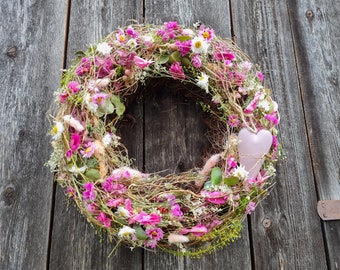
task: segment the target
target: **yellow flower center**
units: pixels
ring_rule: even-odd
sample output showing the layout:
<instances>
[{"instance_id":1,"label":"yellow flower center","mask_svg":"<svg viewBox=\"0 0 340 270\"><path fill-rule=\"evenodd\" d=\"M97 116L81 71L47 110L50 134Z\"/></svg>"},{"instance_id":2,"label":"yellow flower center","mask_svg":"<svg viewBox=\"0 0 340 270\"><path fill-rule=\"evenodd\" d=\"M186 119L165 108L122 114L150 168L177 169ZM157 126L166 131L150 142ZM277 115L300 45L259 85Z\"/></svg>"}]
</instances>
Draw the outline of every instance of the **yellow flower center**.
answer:
<instances>
[{"instance_id":1,"label":"yellow flower center","mask_svg":"<svg viewBox=\"0 0 340 270\"><path fill-rule=\"evenodd\" d=\"M205 31L204 33L203 31L203 37L206 39L208 39L210 36L209 32Z\"/></svg>"},{"instance_id":2,"label":"yellow flower center","mask_svg":"<svg viewBox=\"0 0 340 270\"><path fill-rule=\"evenodd\" d=\"M125 41L125 36L124 35L120 35L119 38L120 41L123 42Z\"/></svg>"},{"instance_id":3,"label":"yellow flower center","mask_svg":"<svg viewBox=\"0 0 340 270\"><path fill-rule=\"evenodd\" d=\"M201 41L197 41L195 44L195 46L198 50L202 45L202 42Z\"/></svg>"},{"instance_id":4,"label":"yellow flower center","mask_svg":"<svg viewBox=\"0 0 340 270\"><path fill-rule=\"evenodd\" d=\"M52 134L54 135L58 133L58 129L57 125L55 125L52 130Z\"/></svg>"},{"instance_id":5,"label":"yellow flower center","mask_svg":"<svg viewBox=\"0 0 340 270\"><path fill-rule=\"evenodd\" d=\"M87 147L85 151L87 154L90 153L91 149L91 147Z\"/></svg>"}]
</instances>

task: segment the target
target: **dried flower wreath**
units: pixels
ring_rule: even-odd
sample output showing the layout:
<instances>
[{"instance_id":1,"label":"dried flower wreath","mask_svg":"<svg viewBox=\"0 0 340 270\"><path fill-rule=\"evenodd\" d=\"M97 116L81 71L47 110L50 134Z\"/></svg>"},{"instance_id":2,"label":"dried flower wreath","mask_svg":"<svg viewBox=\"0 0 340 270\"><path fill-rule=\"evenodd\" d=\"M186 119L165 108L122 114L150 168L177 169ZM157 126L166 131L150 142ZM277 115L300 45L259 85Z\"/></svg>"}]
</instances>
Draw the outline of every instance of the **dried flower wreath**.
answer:
<instances>
[{"instance_id":1,"label":"dried flower wreath","mask_svg":"<svg viewBox=\"0 0 340 270\"><path fill-rule=\"evenodd\" d=\"M123 28L110 34L100 43L90 46L86 52L81 54L79 61L64 72L60 87L56 93L58 112L53 118L52 143L54 150L48 163L55 174L56 180L66 191L90 223L100 230L105 230L109 238L132 247L158 248L172 253L199 257L231 242L239 237L243 219L254 210L256 205L267 193L272 184L269 179L276 174L274 166L280 151L276 136L279 119L277 103L272 100L270 90L262 87L263 76L240 49L230 41L216 36L213 29L202 26L193 29L185 28L174 22L168 22L161 26L147 25L135 25ZM168 78L181 82L182 86L195 85L199 92L195 100L216 124L216 129L209 133L216 152L207 159L202 169L195 168L183 173L162 176L156 173L143 173L134 168L125 148L117 134L117 125L124 116L125 106L131 97L139 94L138 85L144 84L153 78Z\"/></svg>"}]
</instances>

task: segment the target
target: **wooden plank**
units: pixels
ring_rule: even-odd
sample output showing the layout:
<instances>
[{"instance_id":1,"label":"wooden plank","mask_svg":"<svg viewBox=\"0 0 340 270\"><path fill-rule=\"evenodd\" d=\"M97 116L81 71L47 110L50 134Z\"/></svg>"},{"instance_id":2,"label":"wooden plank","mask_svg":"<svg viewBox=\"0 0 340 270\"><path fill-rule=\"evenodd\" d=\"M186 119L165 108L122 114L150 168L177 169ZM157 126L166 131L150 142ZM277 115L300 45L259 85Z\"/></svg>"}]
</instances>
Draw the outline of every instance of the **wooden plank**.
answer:
<instances>
[{"instance_id":1,"label":"wooden plank","mask_svg":"<svg viewBox=\"0 0 340 270\"><path fill-rule=\"evenodd\" d=\"M1 1L0 6L1 13L0 20L0 45L1 49L0 60L0 76L1 80L0 89L0 139L1 143L0 154L0 269L45 269L48 250L48 243L53 184L52 175L44 164L48 160L50 151L49 138L46 133L49 126L46 115L53 98L51 93L58 83L61 73L63 54L63 41L65 18L65 1L56 2L52 0L45 1Z\"/></svg>"},{"instance_id":2,"label":"wooden plank","mask_svg":"<svg viewBox=\"0 0 340 270\"><path fill-rule=\"evenodd\" d=\"M303 100L314 173L318 194L320 200L340 200L340 138L339 105L340 101L339 80L340 30L338 26L340 11L340 2L335 0L327 1L316 0L310 1L293 1L289 0L288 3L299 75L299 79ZM329 262L329 269L338 269L340 265L340 244L339 240L340 230L340 221L323 222Z\"/></svg>"},{"instance_id":3,"label":"wooden plank","mask_svg":"<svg viewBox=\"0 0 340 270\"><path fill-rule=\"evenodd\" d=\"M108 243L104 235L103 243L100 243L100 238L95 234L95 230L87 223L86 219L79 214L73 206L66 212L66 200L63 190L57 188L55 207L55 214L53 228L51 253L50 262L50 269L141 269L142 255L141 249L132 252L126 248L119 248L116 257L107 257L116 243ZM107 34L126 24L126 19L138 19L142 17L142 8L139 1L90 1L72 1L71 6L67 60L69 66L75 52L79 50L84 50L89 45L98 41ZM132 141L136 140L134 144L127 145L135 158L142 157L142 153L138 154L139 148L135 147L143 144L142 136L134 138L125 137L125 141Z\"/></svg>"},{"instance_id":4,"label":"wooden plank","mask_svg":"<svg viewBox=\"0 0 340 270\"><path fill-rule=\"evenodd\" d=\"M150 171L157 171L166 169L170 172L185 171L193 167L199 161L203 148L204 126L200 117L200 109L196 107L194 103L173 92L174 87L163 81L163 85L157 86L158 94L146 100L145 105L145 161L146 169ZM215 29L216 33L224 37L230 37L231 33L229 6L228 1L155 1L145 0L145 19L146 23L162 24L167 21L176 21L180 24L190 26L195 22L199 20ZM145 252L144 269L221 269L227 265L229 269L251 269L251 258L248 237L247 224L244 223L245 227L243 231L242 236L234 245L219 251L215 254L204 257L199 260L192 260L171 255L160 252Z\"/></svg>"},{"instance_id":5,"label":"wooden plank","mask_svg":"<svg viewBox=\"0 0 340 270\"><path fill-rule=\"evenodd\" d=\"M252 219L252 226L254 265L255 269L327 269L327 266L320 223L316 210L317 199L313 179L312 165L310 159L302 105L299 89L299 84L294 55L293 44L288 11L285 1L234 1L232 6L236 39L239 45L254 58L254 62L259 63L265 72L267 86L274 90L274 97L280 106L282 118L280 128L280 137L287 155L286 160L279 163L277 177L277 182L272 193L265 200L256 211Z\"/></svg>"}]
</instances>

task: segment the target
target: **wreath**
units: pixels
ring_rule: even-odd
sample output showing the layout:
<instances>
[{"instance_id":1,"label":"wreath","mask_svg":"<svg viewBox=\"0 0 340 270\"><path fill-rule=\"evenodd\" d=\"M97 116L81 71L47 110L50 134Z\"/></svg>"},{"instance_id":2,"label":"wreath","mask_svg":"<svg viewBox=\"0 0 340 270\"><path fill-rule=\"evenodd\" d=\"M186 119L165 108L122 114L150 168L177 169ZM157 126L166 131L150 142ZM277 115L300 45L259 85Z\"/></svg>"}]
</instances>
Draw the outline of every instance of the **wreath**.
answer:
<instances>
[{"instance_id":1,"label":"wreath","mask_svg":"<svg viewBox=\"0 0 340 270\"><path fill-rule=\"evenodd\" d=\"M123 243L131 247L156 248L172 253L198 257L232 242L239 237L243 220L267 194L273 184L272 178L275 174L275 163L280 154L276 127L279 122L278 105L272 100L270 90L263 86L263 74L233 42L216 36L213 29L201 25L191 29L181 26L176 22L168 22L161 26L149 25L134 25L119 29L97 44L89 46L86 52L78 52L78 60L63 73L60 87L56 92L57 113L54 117L51 131L53 151L48 163L58 183L92 225L100 231L105 231L109 239L117 241L116 247ZM184 92L190 92L191 100L200 105L210 122L207 137L212 147L205 154L201 168L194 168L182 173L164 175L152 172L141 172L135 168L120 137L119 125L122 121L126 107L131 101L142 94L141 86L159 80L169 79L180 83Z\"/></svg>"}]
</instances>

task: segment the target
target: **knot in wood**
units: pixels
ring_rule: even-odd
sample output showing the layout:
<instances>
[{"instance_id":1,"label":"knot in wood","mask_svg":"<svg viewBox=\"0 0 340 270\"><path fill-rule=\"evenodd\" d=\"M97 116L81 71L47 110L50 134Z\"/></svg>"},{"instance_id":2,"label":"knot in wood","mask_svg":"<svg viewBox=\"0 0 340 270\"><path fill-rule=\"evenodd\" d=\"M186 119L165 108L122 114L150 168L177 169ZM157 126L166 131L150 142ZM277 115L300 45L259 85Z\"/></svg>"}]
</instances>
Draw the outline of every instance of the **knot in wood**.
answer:
<instances>
[{"instance_id":1,"label":"knot in wood","mask_svg":"<svg viewBox=\"0 0 340 270\"><path fill-rule=\"evenodd\" d=\"M8 49L6 55L7 53L7 56L11 58L15 58L17 56L18 52L18 47L16 46L14 46Z\"/></svg>"},{"instance_id":2,"label":"knot in wood","mask_svg":"<svg viewBox=\"0 0 340 270\"><path fill-rule=\"evenodd\" d=\"M312 21L314 18L314 12L311 10L307 10L306 12L306 16L309 21Z\"/></svg>"},{"instance_id":3,"label":"knot in wood","mask_svg":"<svg viewBox=\"0 0 340 270\"><path fill-rule=\"evenodd\" d=\"M6 203L4 204L8 206L12 204L13 204L13 203L15 199L15 191L14 187L9 187L5 188L5 189L2 194L3 200Z\"/></svg>"},{"instance_id":4,"label":"knot in wood","mask_svg":"<svg viewBox=\"0 0 340 270\"><path fill-rule=\"evenodd\" d=\"M271 223L270 219L266 219L268 218L264 219L262 223L263 227L268 229L269 227L270 229Z\"/></svg>"}]
</instances>

